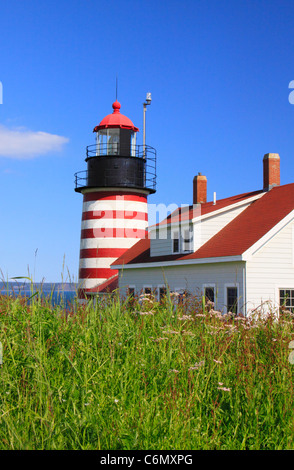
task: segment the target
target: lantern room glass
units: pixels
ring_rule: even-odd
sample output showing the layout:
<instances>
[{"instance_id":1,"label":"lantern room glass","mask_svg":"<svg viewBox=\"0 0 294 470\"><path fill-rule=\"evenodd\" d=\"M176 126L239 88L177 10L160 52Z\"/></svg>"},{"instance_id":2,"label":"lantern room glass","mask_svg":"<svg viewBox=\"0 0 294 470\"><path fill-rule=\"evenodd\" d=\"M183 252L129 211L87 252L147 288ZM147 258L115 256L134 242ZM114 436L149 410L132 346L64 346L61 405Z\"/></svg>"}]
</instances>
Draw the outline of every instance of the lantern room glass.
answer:
<instances>
[{"instance_id":1,"label":"lantern room glass","mask_svg":"<svg viewBox=\"0 0 294 470\"><path fill-rule=\"evenodd\" d=\"M136 132L131 132L128 130L117 128L108 128L106 129L100 129L96 134L96 156L117 155L125 155L136 156Z\"/></svg>"},{"instance_id":2,"label":"lantern room glass","mask_svg":"<svg viewBox=\"0 0 294 470\"><path fill-rule=\"evenodd\" d=\"M131 156L136 156L136 132L132 132L131 135Z\"/></svg>"},{"instance_id":3,"label":"lantern room glass","mask_svg":"<svg viewBox=\"0 0 294 470\"><path fill-rule=\"evenodd\" d=\"M120 132L120 129L102 129L97 132L96 141L96 156L103 155L119 155Z\"/></svg>"}]
</instances>

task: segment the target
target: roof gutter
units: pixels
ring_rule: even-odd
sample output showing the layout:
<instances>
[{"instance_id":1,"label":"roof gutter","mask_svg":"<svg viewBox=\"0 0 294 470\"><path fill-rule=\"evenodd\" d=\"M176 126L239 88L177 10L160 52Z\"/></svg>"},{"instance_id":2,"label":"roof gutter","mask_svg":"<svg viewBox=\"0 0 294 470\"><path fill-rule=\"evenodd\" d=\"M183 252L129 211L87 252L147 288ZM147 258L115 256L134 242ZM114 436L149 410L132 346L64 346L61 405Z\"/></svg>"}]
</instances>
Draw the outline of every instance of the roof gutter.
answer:
<instances>
[{"instance_id":1,"label":"roof gutter","mask_svg":"<svg viewBox=\"0 0 294 470\"><path fill-rule=\"evenodd\" d=\"M218 257L208 258L199 258L182 260L166 261L155 262L141 263L128 264L122 265L110 265L111 269L139 269L165 267L171 267L185 265L183 266L192 265L199 265L204 264L215 263L234 262L245 261L242 255L237 255L233 256Z\"/></svg>"}]
</instances>

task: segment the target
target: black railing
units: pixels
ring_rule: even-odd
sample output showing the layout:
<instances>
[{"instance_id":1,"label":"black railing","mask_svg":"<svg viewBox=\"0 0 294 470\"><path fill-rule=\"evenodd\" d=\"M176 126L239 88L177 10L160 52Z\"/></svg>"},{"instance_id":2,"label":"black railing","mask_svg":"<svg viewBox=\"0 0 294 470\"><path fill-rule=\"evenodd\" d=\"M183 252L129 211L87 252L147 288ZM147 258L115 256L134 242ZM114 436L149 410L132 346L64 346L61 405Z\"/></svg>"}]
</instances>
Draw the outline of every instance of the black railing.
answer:
<instances>
[{"instance_id":1,"label":"black railing","mask_svg":"<svg viewBox=\"0 0 294 470\"><path fill-rule=\"evenodd\" d=\"M147 189L151 192L155 192L156 188L156 151L153 147L140 145L126 148L118 144L116 148L109 145L101 146L95 144L87 147L87 152L88 170L82 171L75 173L75 188L78 192L82 187L107 187L111 186L140 188L141 189ZM91 167L89 170L89 163Z\"/></svg>"},{"instance_id":2,"label":"black railing","mask_svg":"<svg viewBox=\"0 0 294 470\"><path fill-rule=\"evenodd\" d=\"M106 143L100 144L99 143L87 146L86 149L87 160L89 158L103 156L130 156L140 158L156 159L156 151L153 147L146 145L145 146L141 145L125 144L118 142L110 142Z\"/></svg>"}]
</instances>

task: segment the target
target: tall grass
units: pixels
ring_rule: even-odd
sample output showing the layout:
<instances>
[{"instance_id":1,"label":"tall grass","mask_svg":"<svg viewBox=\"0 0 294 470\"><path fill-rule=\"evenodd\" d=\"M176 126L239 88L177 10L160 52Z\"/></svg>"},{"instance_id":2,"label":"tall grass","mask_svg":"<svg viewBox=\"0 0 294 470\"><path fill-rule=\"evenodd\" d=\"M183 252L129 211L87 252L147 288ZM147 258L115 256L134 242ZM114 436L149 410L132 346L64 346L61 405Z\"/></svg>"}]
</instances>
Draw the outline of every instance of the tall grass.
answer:
<instances>
[{"instance_id":1,"label":"tall grass","mask_svg":"<svg viewBox=\"0 0 294 470\"><path fill-rule=\"evenodd\" d=\"M112 300L79 305L76 301L68 306L51 306L50 302L34 297L28 302L22 297L1 296L0 301L0 338L3 348L3 363L0 367L0 449L146 449L150 450L233 449L292 449L294 445L293 367L288 360L289 352L288 346L293 337L293 319L290 313L276 321L271 316L250 323L243 318L222 316L213 310L204 310L200 299L189 305L175 308L169 296L162 305L147 297L140 302Z\"/></svg>"}]
</instances>

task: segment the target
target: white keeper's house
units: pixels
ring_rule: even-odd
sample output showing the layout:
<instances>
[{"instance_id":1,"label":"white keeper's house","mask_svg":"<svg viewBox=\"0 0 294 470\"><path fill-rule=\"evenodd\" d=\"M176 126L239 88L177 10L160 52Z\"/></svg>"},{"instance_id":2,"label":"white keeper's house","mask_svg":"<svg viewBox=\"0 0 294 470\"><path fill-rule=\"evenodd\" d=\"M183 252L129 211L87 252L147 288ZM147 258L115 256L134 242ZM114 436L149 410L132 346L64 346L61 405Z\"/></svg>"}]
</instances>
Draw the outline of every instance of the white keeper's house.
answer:
<instances>
[{"instance_id":1,"label":"white keeper's house","mask_svg":"<svg viewBox=\"0 0 294 470\"><path fill-rule=\"evenodd\" d=\"M218 200L206 201L206 177L199 174L193 179L193 204L187 208L180 208L161 222L148 229L148 236L138 241L112 264L111 268L118 271L119 290L122 295L155 292L158 298L165 293L166 285L171 292L200 294L215 302L215 309L225 312L234 311L245 315L261 305L277 307L281 305L294 309L294 184L280 185L280 158L278 154L266 154L263 159L263 189Z\"/></svg>"}]
</instances>

